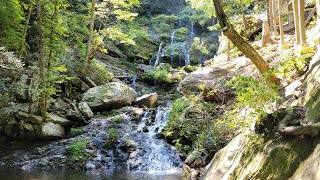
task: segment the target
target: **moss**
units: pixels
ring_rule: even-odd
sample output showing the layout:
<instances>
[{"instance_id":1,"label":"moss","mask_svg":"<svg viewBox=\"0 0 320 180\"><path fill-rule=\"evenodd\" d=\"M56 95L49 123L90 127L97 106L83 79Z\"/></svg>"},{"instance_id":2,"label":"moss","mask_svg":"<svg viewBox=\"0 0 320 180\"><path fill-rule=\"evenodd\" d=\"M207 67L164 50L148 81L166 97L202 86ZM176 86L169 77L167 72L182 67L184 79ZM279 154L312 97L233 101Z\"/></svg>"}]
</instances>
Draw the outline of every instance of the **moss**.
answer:
<instances>
[{"instance_id":1,"label":"moss","mask_svg":"<svg viewBox=\"0 0 320 180\"><path fill-rule=\"evenodd\" d=\"M261 179L287 179L292 176L302 161L305 160L312 151L313 147L313 143L312 139L304 139L302 140L297 138L293 138L288 141L285 145L276 147L277 148L272 149L268 157L264 163L261 167L259 175Z\"/></svg>"},{"instance_id":2,"label":"moss","mask_svg":"<svg viewBox=\"0 0 320 180\"><path fill-rule=\"evenodd\" d=\"M306 104L307 110L307 117L308 121L313 123L320 122L320 116L319 112L320 106L320 88L319 88L315 91L316 93L311 96Z\"/></svg>"},{"instance_id":3,"label":"moss","mask_svg":"<svg viewBox=\"0 0 320 180\"><path fill-rule=\"evenodd\" d=\"M76 141L68 147L66 148L66 152L71 155L71 157L69 161L70 164L77 162L81 162L79 163L85 162L89 159L91 155L87 152L85 150L88 144L89 144L89 140L78 140Z\"/></svg>"}]
</instances>

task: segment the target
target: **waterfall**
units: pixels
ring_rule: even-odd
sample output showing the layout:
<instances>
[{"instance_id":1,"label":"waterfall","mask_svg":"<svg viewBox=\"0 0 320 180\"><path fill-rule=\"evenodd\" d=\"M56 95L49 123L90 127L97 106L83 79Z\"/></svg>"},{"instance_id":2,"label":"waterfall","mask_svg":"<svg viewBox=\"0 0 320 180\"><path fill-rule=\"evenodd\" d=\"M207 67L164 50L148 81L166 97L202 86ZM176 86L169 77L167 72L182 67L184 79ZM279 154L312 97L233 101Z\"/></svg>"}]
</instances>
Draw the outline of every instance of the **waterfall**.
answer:
<instances>
[{"instance_id":1,"label":"waterfall","mask_svg":"<svg viewBox=\"0 0 320 180\"><path fill-rule=\"evenodd\" d=\"M157 53L157 51L155 52L154 53L150 59L149 61L149 65L152 65L152 61L156 59L158 51Z\"/></svg>"},{"instance_id":2,"label":"waterfall","mask_svg":"<svg viewBox=\"0 0 320 180\"><path fill-rule=\"evenodd\" d=\"M185 66L191 65L190 64L190 49L188 45L186 44L181 44L180 47L182 48L184 56Z\"/></svg>"},{"instance_id":3,"label":"waterfall","mask_svg":"<svg viewBox=\"0 0 320 180\"><path fill-rule=\"evenodd\" d=\"M179 156L171 146L161 139L157 139L157 134L161 133L164 128L169 117L169 113L167 108L159 107L157 109L156 116L154 122L150 123L149 119L150 113L146 112L145 116L141 120L141 121L138 125L135 133L130 135L138 145L137 149L128 156L132 158L127 161L130 170L134 170L143 171L148 173L157 174L173 174L181 172L181 169L177 167L181 164ZM146 125L149 124L149 126ZM134 155L134 157L131 156Z\"/></svg>"},{"instance_id":4,"label":"waterfall","mask_svg":"<svg viewBox=\"0 0 320 180\"><path fill-rule=\"evenodd\" d=\"M175 29L171 35L171 55L170 53L171 61L171 66L173 64L174 56L175 45L174 42L176 30Z\"/></svg>"}]
</instances>

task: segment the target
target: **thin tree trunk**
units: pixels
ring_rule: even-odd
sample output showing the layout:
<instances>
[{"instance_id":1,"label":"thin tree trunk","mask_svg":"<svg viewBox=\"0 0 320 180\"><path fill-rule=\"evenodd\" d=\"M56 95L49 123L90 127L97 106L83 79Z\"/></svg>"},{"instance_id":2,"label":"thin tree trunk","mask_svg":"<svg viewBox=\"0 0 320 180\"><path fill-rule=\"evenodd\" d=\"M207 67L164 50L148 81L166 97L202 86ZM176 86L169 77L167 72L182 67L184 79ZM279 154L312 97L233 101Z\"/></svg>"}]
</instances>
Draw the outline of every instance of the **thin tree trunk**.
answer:
<instances>
[{"instance_id":1,"label":"thin tree trunk","mask_svg":"<svg viewBox=\"0 0 320 180\"><path fill-rule=\"evenodd\" d=\"M305 25L305 4L304 0L297 0L299 1L298 6L299 12L299 16L300 32L300 48L299 46L300 50L304 45L305 47L306 42L306 38Z\"/></svg>"},{"instance_id":2,"label":"thin tree trunk","mask_svg":"<svg viewBox=\"0 0 320 180\"><path fill-rule=\"evenodd\" d=\"M39 103L39 107L41 115L44 116L45 110L46 112L45 101L45 83L44 60L43 41L42 21L42 7L41 0L37 0L37 19L38 37L38 61L40 84L40 89L41 91Z\"/></svg>"},{"instance_id":3,"label":"thin tree trunk","mask_svg":"<svg viewBox=\"0 0 320 180\"><path fill-rule=\"evenodd\" d=\"M155 64L154 63L154 67L158 66L158 65L160 62L160 57L163 44L162 41L159 46L158 52Z\"/></svg>"},{"instance_id":4,"label":"thin tree trunk","mask_svg":"<svg viewBox=\"0 0 320 180\"><path fill-rule=\"evenodd\" d=\"M276 11L277 9L276 6L277 8L276 1L277 0L272 0L272 4L273 14L273 36L277 36L278 35L277 26L277 18L276 13L277 15Z\"/></svg>"},{"instance_id":5,"label":"thin tree trunk","mask_svg":"<svg viewBox=\"0 0 320 180\"><path fill-rule=\"evenodd\" d=\"M278 0L278 6L279 22L280 38L280 49L281 51L284 50L285 46L284 39L284 29L283 24L284 24L283 20L283 16L281 14L281 10L282 0Z\"/></svg>"},{"instance_id":6,"label":"thin tree trunk","mask_svg":"<svg viewBox=\"0 0 320 180\"><path fill-rule=\"evenodd\" d=\"M271 41L270 30L270 26L269 21L264 21L263 24L262 39L262 47L266 47L264 46Z\"/></svg>"},{"instance_id":7,"label":"thin tree trunk","mask_svg":"<svg viewBox=\"0 0 320 180\"><path fill-rule=\"evenodd\" d=\"M274 31L273 26L273 21L274 17L273 14L273 10L272 1L274 0L269 0L269 4L268 2L269 8L269 23L270 29L272 33L272 36Z\"/></svg>"},{"instance_id":8,"label":"thin tree trunk","mask_svg":"<svg viewBox=\"0 0 320 180\"><path fill-rule=\"evenodd\" d=\"M300 37L300 30L299 15L298 10L299 12L298 7L298 0L293 0L293 4L294 16L295 32L296 42L296 48L298 48L299 47L301 42Z\"/></svg>"},{"instance_id":9,"label":"thin tree trunk","mask_svg":"<svg viewBox=\"0 0 320 180\"><path fill-rule=\"evenodd\" d=\"M30 5L28 7L28 11L26 20L24 30L24 32L21 43L20 44L19 50L18 59L21 60L23 54L25 42L26 42L26 38L29 24L32 11L33 7L33 5L31 2Z\"/></svg>"},{"instance_id":10,"label":"thin tree trunk","mask_svg":"<svg viewBox=\"0 0 320 180\"><path fill-rule=\"evenodd\" d=\"M270 68L269 66L263 59L248 42L243 39L235 30L230 23L225 13L224 13L222 5L221 0L213 0L214 5L217 17L220 25L223 30L224 35L226 35L239 50L250 59L257 68L262 75L266 75L267 72L269 72ZM267 79L268 83L274 83L279 85L280 84L279 80L276 76L272 75L270 75Z\"/></svg>"},{"instance_id":11,"label":"thin tree trunk","mask_svg":"<svg viewBox=\"0 0 320 180\"><path fill-rule=\"evenodd\" d=\"M48 80L50 79L51 67L52 62L53 50L54 30L54 21L56 17L57 7L57 0L54 0L54 11L51 17L50 22L51 20L50 29L50 35L49 40L50 38L49 47L49 55L47 65L47 71L46 75L45 88L47 88L49 87L51 82ZM45 95L44 105L46 109L48 107L48 103L49 95L47 92Z\"/></svg>"},{"instance_id":12,"label":"thin tree trunk","mask_svg":"<svg viewBox=\"0 0 320 180\"><path fill-rule=\"evenodd\" d=\"M85 63L88 64L91 62L91 56L90 58L91 52L91 48L93 36L94 19L95 17L95 8L96 0L92 0L91 11L90 19L89 32L89 38L87 48Z\"/></svg>"},{"instance_id":13,"label":"thin tree trunk","mask_svg":"<svg viewBox=\"0 0 320 180\"><path fill-rule=\"evenodd\" d=\"M231 59L230 50L231 46L230 48L231 44L230 40L228 40L227 51L227 61L230 61Z\"/></svg>"}]
</instances>

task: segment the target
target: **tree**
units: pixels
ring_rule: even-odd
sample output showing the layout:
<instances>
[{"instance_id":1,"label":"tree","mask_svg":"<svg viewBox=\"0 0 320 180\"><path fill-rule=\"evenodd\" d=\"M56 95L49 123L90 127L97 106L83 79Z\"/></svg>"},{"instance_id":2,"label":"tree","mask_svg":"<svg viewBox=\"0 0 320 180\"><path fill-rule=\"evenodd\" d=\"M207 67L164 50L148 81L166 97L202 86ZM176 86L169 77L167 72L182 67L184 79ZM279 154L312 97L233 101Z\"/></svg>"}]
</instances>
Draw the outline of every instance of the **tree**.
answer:
<instances>
[{"instance_id":1,"label":"tree","mask_svg":"<svg viewBox=\"0 0 320 180\"><path fill-rule=\"evenodd\" d=\"M90 57L91 53L91 47L93 36L94 21L95 15L95 8L96 0L92 0L91 9L89 31L89 38L87 48L85 63L87 64L90 63L91 59Z\"/></svg>"},{"instance_id":2,"label":"tree","mask_svg":"<svg viewBox=\"0 0 320 180\"><path fill-rule=\"evenodd\" d=\"M221 0L212 0L217 18L219 22L220 27L222 28L224 35L226 35L230 40L244 55L250 59L257 68L262 75L266 75L270 71L270 67L248 42L243 39L235 30L229 21L223 9L222 3ZM273 83L279 85L280 83L279 79L274 75L270 75L270 76L266 78L269 83ZM201 0L199 1L205 2L203 1L209 2L205 0ZM196 0L193 1L196 2Z\"/></svg>"},{"instance_id":3,"label":"tree","mask_svg":"<svg viewBox=\"0 0 320 180\"><path fill-rule=\"evenodd\" d=\"M22 37L19 49L18 59L21 59L23 54L24 49L26 41L27 32L29 27L29 22L30 20L33 7L33 3L31 0L27 6L28 11L27 12L27 16L25 22L24 28L24 32Z\"/></svg>"},{"instance_id":4,"label":"tree","mask_svg":"<svg viewBox=\"0 0 320 180\"><path fill-rule=\"evenodd\" d=\"M20 40L22 36L23 31L23 27L20 22L24 19L23 15L23 11L20 2L17 0L12 0L4 1L6 0L1 0L0 3L0 42L1 46L5 46L9 50L17 51L18 49Z\"/></svg>"},{"instance_id":5,"label":"tree","mask_svg":"<svg viewBox=\"0 0 320 180\"><path fill-rule=\"evenodd\" d=\"M39 110L41 115L44 116L45 110L46 112L45 101L46 95L44 89L45 89L45 85L44 78L45 80L44 63L44 57L43 38L43 31L42 22L43 24L42 17L42 4L41 0L37 0L36 4L37 8L37 27L38 33L38 52L37 57L38 63L40 84L41 92L39 102Z\"/></svg>"}]
</instances>

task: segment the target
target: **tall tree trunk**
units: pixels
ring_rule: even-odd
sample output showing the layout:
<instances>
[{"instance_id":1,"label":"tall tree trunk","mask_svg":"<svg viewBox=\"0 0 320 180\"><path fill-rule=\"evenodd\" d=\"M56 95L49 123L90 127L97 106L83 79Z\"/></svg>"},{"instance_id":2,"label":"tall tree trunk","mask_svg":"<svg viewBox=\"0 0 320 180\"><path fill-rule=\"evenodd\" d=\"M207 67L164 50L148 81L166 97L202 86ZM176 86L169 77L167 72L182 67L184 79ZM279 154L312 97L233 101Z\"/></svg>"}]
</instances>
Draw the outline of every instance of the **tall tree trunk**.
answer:
<instances>
[{"instance_id":1,"label":"tall tree trunk","mask_svg":"<svg viewBox=\"0 0 320 180\"><path fill-rule=\"evenodd\" d=\"M160 62L160 57L161 59L160 55L161 57L161 52L163 44L162 41L159 46L158 52L155 64L154 63L154 67L158 66Z\"/></svg>"},{"instance_id":2,"label":"tall tree trunk","mask_svg":"<svg viewBox=\"0 0 320 180\"><path fill-rule=\"evenodd\" d=\"M33 5L31 2L29 6L28 5L28 10L27 17L25 23L24 32L20 45L19 50L18 59L21 60L23 53L26 40L27 33L30 19L32 10L33 9Z\"/></svg>"},{"instance_id":3,"label":"tall tree trunk","mask_svg":"<svg viewBox=\"0 0 320 180\"><path fill-rule=\"evenodd\" d=\"M272 11L273 15L273 24L272 22L273 26L273 36L277 36L278 35L277 26L277 17L276 13L277 14L276 10L277 10L276 0L272 0L272 7L273 13Z\"/></svg>"},{"instance_id":4,"label":"tall tree trunk","mask_svg":"<svg viewBox=\"0 0 320 180\"><path fill-rule=\"evenodd\" d=\"M91 48L93 36L94 19L95 17L95 8L96 0L92 0L91 9L90 21L89 30L89 38L88 42L86 55L85 64L89 64L91 61L92 60L90 56L91 54Z\"/></svg>"},{"instance_id":5,"label":"tall tree trunk","mask_svg":"<svg viewBox=\"0 0 320 180\"><path fill-rule=\"evenodd\" d=\"M270 30L270 26L269 21L264 21L263 23L262 38L262 47L266 47L264 46L271 41Z\"/></svg>"},{"instance_id":6,"label":"tall tree trunk","mask_svg":"<svg viewBox=\"0 0 320 180\"><path fill-rule=\"evenodd\" d=\"M37 20L38 38L38 66L39 70L40 88L41 92L39 102L39 107L41 115L44 116L46 110L45 103L45 81L44 62L44 55L43 40L42 21L42 5L41 0L37 0Z\"/></svg>"},{"instance_id":7,"label":"tall tree trunk","mask_svg":"<svg viewBox=\"0 0 320 180\"><path fill-rule=\"evenodd\" d=\"M53 50L54 30L54 22L56 17L57 7L57 0L54 0L54 9L53 13L50 18L50 35L49 40L50 38L49 45L49 53L47 65L46 79L45 84L45 88L48 88L51 84L50 80L49 82L50 77L51 69L52 62ZM49 95L47 92L45 95L44 106L47 107L48 107L48 103Z\"/></svg>"},{"instance_id":8,"label":"tall tree trunk","mask_svg":"<svg viewBox=\"0 0 320 180\"><path fill-rule=\"evenodd\" d=\"M262 75L265 75L270 69L269 65L265 62L261 56L257 53L253 47L238 34L230 23L225 13L224 13L222 5L221 0L211 0L213 1L217 17L220 25L223 30L224 35L226 35L238 49L252 61ZM268 83L274 83L279 85L280 84L279 80L276 76L272 75L270 75L267 79Z\"/></svg>"},{"instance_id":9,"label":"tall tree trunk","mask_svg":"<svg viewBox=\"0 0 320 180\"><path fill-rule=\"evenodd\" d=\"M293 0L293 3L294 17L295 31L296 45L295 45L298 50L299 47L301 42L300 33L300 27L299 18L298 1L300 0Z\"/></svg>"},{"instance_id":10,"label":"tall tree trunk","mask_svg":"<svg viewBox=\"0 0 320 180\"><path fill-rule=\"evenodd\" d=\"M305 23L305 1L303 0L297 0L299 1L298 6L299 12L299 16L300 32L300 48L299 46L300 50L304 45L305 47L306 42L306 38Z\"/></svg>"},{"instance_id":11,"label":"tall tree trunk","mask_svg":"<svg viewBox=\"0 0 320 180\"><path fill-rule=\"evenodd\" d=\"M279 23L280 39L280 49L281 51L284 50L285 46L284 37L284 28L283 26L284 22L283 17L281 13L281 10L282 0L278 0L278 9L279 19Z\"/></svg>"}]
</instances>

